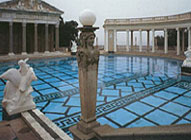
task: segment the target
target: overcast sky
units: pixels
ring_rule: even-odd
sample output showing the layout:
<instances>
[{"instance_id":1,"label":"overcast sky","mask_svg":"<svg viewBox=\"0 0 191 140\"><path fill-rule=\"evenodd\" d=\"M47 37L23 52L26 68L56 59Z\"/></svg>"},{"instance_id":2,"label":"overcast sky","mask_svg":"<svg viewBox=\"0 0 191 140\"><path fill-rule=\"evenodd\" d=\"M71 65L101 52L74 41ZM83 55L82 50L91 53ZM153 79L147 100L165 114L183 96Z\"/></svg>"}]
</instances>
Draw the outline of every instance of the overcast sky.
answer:
<instances>
[{"instance_id":1,"label":"overcast sky","mask_svg":"<svg viewBox=\"0 0 191 140\"><path fill-rule=\"evenodd\" d=\"M103 44L104 36L104 32L103 28L104 20L108 18L134 18L145 17L158 16L162 16L178 14L187 12L191 12L191 0L43 0L45 1L63 11L64 11L64 15L63 16L65 21L74 20L76 20L80 25L79 21L78 16L79 18L80 12L84 9L91 9L95 14L97 18L97 20L95 26L96 26L100 27L99 31L96 32L97 37L98 35L98 40L99 44ZM118 41L119 45L121 41L123 44L125 39L125 34L123 33L118 33ZM143 43L145 42L144 35L146 33L143 33ZM0 0L1 1L7 1L5 0Z\"/></svg>"}]
</instances>

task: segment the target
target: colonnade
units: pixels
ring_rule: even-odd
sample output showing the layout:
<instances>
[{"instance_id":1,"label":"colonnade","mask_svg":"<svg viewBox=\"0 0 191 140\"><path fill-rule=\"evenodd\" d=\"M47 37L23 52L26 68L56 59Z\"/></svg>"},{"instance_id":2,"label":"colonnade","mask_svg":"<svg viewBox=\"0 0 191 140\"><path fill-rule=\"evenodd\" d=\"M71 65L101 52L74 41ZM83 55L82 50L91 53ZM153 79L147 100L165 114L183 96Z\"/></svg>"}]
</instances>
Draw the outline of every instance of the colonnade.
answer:
<instances>
[{"instance_id":1,"label":"colonnade","mask_svg":"<svg viewBox=\"0 0 191 140\"><path fill-rule=\"evenodd\" d=\"M105 36L105 42L104 46L105 51L110 52L116 52L117 50L117 29L105 29L105 33L104 38ZM155 53L156 49L155 42L155 31L159 31L160 30L152 29L148 30L138 29L139 33L139 50L137 51L141 52L143 51L142 38L143 40L142 33L143 31L147 31L147 51L151 51L153 53ZM182 30L182 45L184 48L184 33L185 29L187 30L188 34L188 46L191 46L191 31L190 27L186 27L188 28L176 28L177 36L177 50L176 54L179 55L180 55L181 50L180 47L180 33ZM133 32L138 30L133 30L127 29L123 31L127 32L126 33L126 51L128 52L133 50ZM164 53L167 54L168 52L168 28L165 28L163 29L164 33ZM150 30L152 33L152 37L151 50L150 49ZM131 34L131 46L130 43L129 38L130 38L129 34ZM113 33L113 38L112 36ZM120 29L119 31L121 31Z\"/></svg>"},{"instance_id":2,"label":"colonnade","mask_svg":"<svg viewBox=\"0 0 191 140\"><path fill-rule=\"evenodd\" d=\"M28 31L26 29L27 23L25 22L20 23L22 24L22 53L20 54L25 55L27 54L26 32ZM14 26L13 22L9 22L9 53L7 54L12 55L14 55L13 48L13 37L14 39L13 32L13 26ZM53 25L51 24L46 23L45 25L44 23L45 29L45 53L49 53L49 25ZM38 53L38 25L39 25L38 23L34 23L34 53ZM55 29L55 50L58 50L59 46L59 23L55 24L54 23Z\"/></svg>"}]
</instances>

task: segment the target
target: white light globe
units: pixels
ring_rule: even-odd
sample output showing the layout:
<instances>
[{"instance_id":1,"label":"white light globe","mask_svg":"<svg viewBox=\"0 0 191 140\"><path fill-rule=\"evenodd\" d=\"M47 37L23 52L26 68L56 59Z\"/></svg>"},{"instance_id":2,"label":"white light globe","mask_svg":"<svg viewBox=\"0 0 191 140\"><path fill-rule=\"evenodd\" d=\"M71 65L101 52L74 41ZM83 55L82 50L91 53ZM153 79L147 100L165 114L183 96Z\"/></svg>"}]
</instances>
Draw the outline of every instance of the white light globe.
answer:
<instances>
[{"instance_id":1,"label":"white light globe","mask_svg":"<svg viewBox=\"0 0 191 140\"><path fill-rule=\"evenodd\" d=\"M83 10L80 14L79 19L80 23L84 26L91 26L95 23L96 19L96 17L94 13L90 10L88 9Z\"/></svg>"}]
</instances>

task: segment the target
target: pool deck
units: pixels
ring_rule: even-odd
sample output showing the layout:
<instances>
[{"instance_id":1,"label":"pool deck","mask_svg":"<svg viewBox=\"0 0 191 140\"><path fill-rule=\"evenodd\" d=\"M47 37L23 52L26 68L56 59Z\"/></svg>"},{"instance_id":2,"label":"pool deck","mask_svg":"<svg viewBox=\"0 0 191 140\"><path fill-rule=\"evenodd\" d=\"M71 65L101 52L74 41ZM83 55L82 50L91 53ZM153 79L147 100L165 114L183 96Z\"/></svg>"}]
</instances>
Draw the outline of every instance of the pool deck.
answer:
<instances>
[{"instance_id":1,"label":"pool deck","mask_svg":"<svg viewBox=\"0 0 191 140\"><path fill-rule=\"evenodd\" d=\"M38 139L35 135L31 130L25 123L21 118L19 118L9 121L4 121L0 122L0 139L3 140L12 140L16 139L23 140L38 140Z\"/></svg>"},{"instance_id":2,"label":"pool deck","mask_svg":"<svg viewBox=\"0 0 191 140\"><path fill-rule=\"evenodd\" d=\"M50 53L44 53L30 54L24 55L18 54L10 56L8 55L0 55L0 62L5 62L18 60L27 58L32 59L36 59L53 58L73 56L69 53L71 52L63 53L65 52L52 52ZM113 54L120 55L128 55L145 56L149 56L154 57L154 56L166 58L170 58L179 60L183 60L185 59L185 55L182 53L178 56L177 56L175 51L169 51L168 54L164 54L164 52L160 51L154 53L150 52L145 52L147 51L143 52L134 51L130 52L117 52ZM100 54L104 55L108 55L109 54L102 50L101 49Z\"/></svg>"}]
</instances>

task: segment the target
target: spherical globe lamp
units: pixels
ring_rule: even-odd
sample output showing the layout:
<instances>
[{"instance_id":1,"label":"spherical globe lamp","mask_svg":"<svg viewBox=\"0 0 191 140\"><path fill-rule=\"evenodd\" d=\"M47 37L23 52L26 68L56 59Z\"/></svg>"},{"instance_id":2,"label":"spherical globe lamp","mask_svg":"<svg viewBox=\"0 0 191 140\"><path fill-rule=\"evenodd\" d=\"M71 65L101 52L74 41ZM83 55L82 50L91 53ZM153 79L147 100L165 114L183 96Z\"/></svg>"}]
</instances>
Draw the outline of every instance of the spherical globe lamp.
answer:
<instances>
[{"instance_id":1,"label":"spherical globe lamp","mask_svg":"<svg viewBox=\"0 0 191 140\"><path fill-rule=\"evenodd\" d=\"M84 26L93 26L96 21L96 17L94 13L90 10L88 9L83 10L80 14L79 19L80 23Z\"/></svg>"}]
</instances>

